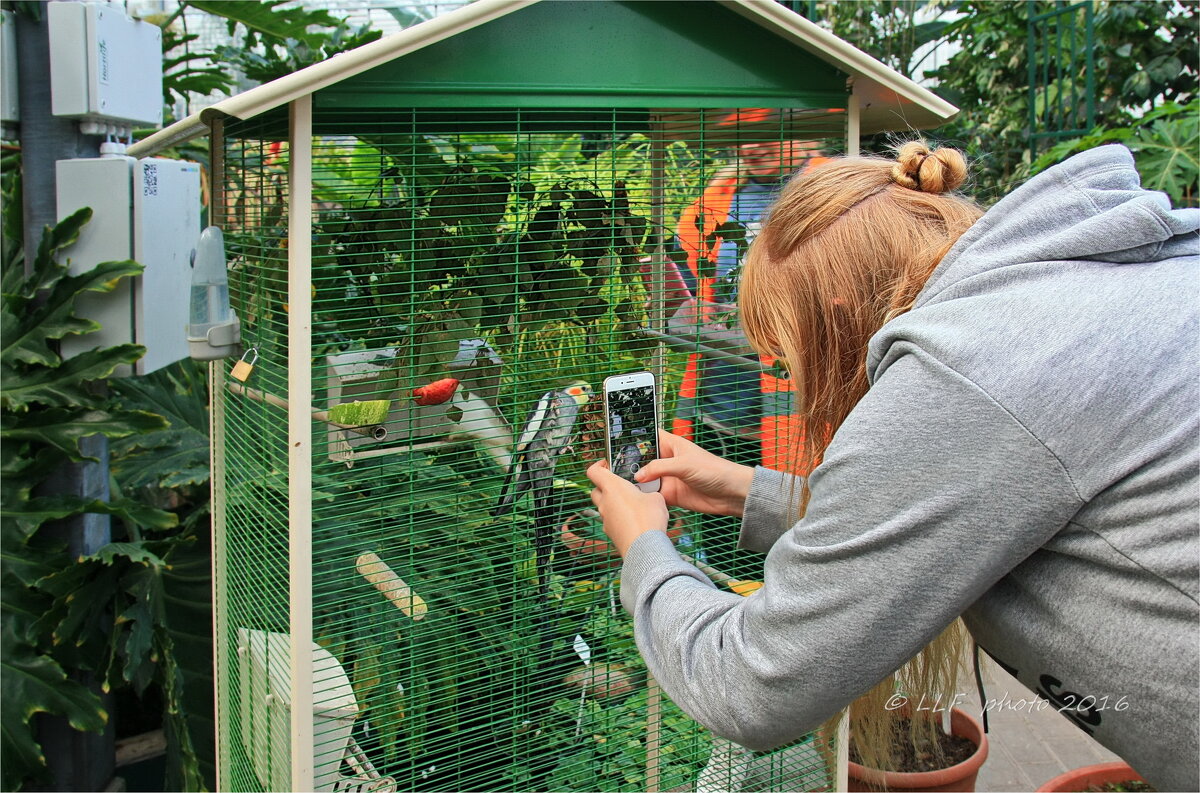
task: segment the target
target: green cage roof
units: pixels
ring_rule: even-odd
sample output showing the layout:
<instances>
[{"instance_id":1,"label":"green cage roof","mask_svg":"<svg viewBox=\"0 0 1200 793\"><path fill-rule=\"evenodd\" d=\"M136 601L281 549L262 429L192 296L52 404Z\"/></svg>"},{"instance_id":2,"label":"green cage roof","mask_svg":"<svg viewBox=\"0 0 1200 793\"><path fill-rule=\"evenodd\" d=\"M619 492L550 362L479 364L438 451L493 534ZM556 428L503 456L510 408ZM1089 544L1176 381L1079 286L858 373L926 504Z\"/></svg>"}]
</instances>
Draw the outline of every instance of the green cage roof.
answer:
<instances>
[{"instance_id":1,"label":"green cage roof","mask_svg":"<svg viewBox=\"0 0 1200 793\"><path fill-rule=\"evenodd\" d=\"M399 120L449 120L458 109L495 109L499 124L505 108L558 108L564 121L591 108L619 108L671 117L676 128L690 128L682 109L755 107L787 109L792 114L845 112L851 82L859 103L861 132L936 126L951 118L958 110L881 63L772 0L591 0L479 0L469 5L223 101L161 131L130 148L139 157L206 133L213 118L251 119L283 109L288 102L310 93L314 96L314 130L351 117L382 125Z\"/></svg>"}]
</instances>

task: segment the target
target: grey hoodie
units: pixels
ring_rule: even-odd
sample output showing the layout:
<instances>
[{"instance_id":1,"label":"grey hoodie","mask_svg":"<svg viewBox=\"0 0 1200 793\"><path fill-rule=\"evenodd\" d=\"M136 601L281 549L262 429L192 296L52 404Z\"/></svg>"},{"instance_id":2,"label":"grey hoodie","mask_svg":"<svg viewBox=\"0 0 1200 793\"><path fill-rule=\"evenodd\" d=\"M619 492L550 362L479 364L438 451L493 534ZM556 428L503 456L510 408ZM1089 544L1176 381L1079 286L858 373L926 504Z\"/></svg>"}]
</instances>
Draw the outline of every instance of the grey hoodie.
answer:
<instances>
[{"instance_id":1,"label":"grey hoodie","mask_svg":"<svg viewBox=\"0 0 1200 793\"><path fill-rule=\"evenodd\" d=\"M911 311L886 324L868 344L869 390L838 431L810 481L811 499L805 518L795 522L788 476L757 468L743 518L741 546L766 553L764 587L748 599L719 590L675 552L665 533L649 532L635 541L624 562L621 597L634 619L637 644L656 678L675 703L716 733L753 749L771 749L810 731L914 655L960 614L983 649L1162 790L1198 790L1200 503L1200 255L1200 210L1171 210L1165 196L1142 190L1128 150L1109 145L1080 154L1032 179L989 210L942 260Z\"/></svg>"}]
</instances>

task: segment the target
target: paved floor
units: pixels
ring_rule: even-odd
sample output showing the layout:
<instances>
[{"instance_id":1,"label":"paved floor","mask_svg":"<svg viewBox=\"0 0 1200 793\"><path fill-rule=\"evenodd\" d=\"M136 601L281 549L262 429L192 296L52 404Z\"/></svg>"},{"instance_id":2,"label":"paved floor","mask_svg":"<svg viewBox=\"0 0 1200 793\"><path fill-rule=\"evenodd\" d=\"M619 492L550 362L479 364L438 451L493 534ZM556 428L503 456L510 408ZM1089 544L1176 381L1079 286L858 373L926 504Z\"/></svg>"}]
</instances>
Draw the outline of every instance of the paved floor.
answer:
<instances>
[{"instance_id":1,"label":"paved floor","mask_svg":"<svg viewBox=\"0 0 1200 793\"><path fill-rule=\"evenodd\" d=\"M1047 703L1039 700L1024 686L985 656L982 663L986 699L996 705L989 708L989 756L981 768L975 789L981 793L1000 791L1031 791L1064 771L1090 764L1121 759L1095 741ZM964 695L960 706L974 714L979 710L979 699L972 676L968 675L959 688ZM1041 708L1030 703L1044 702Z\"/></svg>"}]
</instances>

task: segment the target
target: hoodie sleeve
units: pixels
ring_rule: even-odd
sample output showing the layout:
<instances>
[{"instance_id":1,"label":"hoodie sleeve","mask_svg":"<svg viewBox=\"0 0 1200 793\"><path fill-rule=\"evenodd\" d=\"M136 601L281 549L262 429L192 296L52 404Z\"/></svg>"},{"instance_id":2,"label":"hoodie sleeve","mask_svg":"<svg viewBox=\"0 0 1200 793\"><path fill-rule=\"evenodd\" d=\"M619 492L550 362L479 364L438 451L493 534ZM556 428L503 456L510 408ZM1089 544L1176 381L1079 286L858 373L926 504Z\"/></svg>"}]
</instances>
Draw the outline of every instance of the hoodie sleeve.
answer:
<instances>
[{"instance_id":1,"label":"hoodie sleeve","mask_svg":"<svg viewBox=\"0 0 1200 793\"><path fill-rule=\"evenodd\" d=\"M1057 458L1000 405L971 382L917 350L895 359L843 424L809 481L811 496L806 516L779 535L766 558L764 586L748 598L720 591L680 558L662 533L646 533L631 546L623 566L621 601L633 615L636 643L657 681L679 706L718 735L755 750L774 749L810 731L914 655L994 583L1052 536L1081 506L1076 490ZM780 512L756 508L746 518L778 521ZM759 472L754 485L778 489L780 481Z\"/></svg>"},{"instance_id":2,"label":"hoodie sleeve","mask_svg":"<svg viewBox=\"0 0 1200 793\"><path fill-rule=\"evenodd\" d=\"M750 490L745 501L738 547L747 550L766 553L785 531L789 529L793 521L787 519L798 514L798 501L802 484L801 478L762 467L756 467Z\"/></svg>"}]
</instances>

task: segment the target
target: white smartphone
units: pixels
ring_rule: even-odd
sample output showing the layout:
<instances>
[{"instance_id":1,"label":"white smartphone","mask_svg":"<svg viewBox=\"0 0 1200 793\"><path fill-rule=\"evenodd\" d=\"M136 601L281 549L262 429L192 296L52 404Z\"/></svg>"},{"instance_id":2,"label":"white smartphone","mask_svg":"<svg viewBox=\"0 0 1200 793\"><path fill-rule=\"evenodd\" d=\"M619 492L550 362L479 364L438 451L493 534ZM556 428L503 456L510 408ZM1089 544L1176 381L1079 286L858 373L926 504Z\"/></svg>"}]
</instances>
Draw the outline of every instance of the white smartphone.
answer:
<instances>
[{"instance_id":1,"label":"white smartphone","mask_svg":"<svg viewBox=\"0 0 1200 793\"><path fill-rule=\"evenodd\" d=\"M606 449L610 469L618 475L635 484L644 492L658 492L660 481L636 482L633 475L651 461L658 458L658 436L659 416L654 376L650 371L607 377L603 383Z\"/></svg>"}]
</instances>

